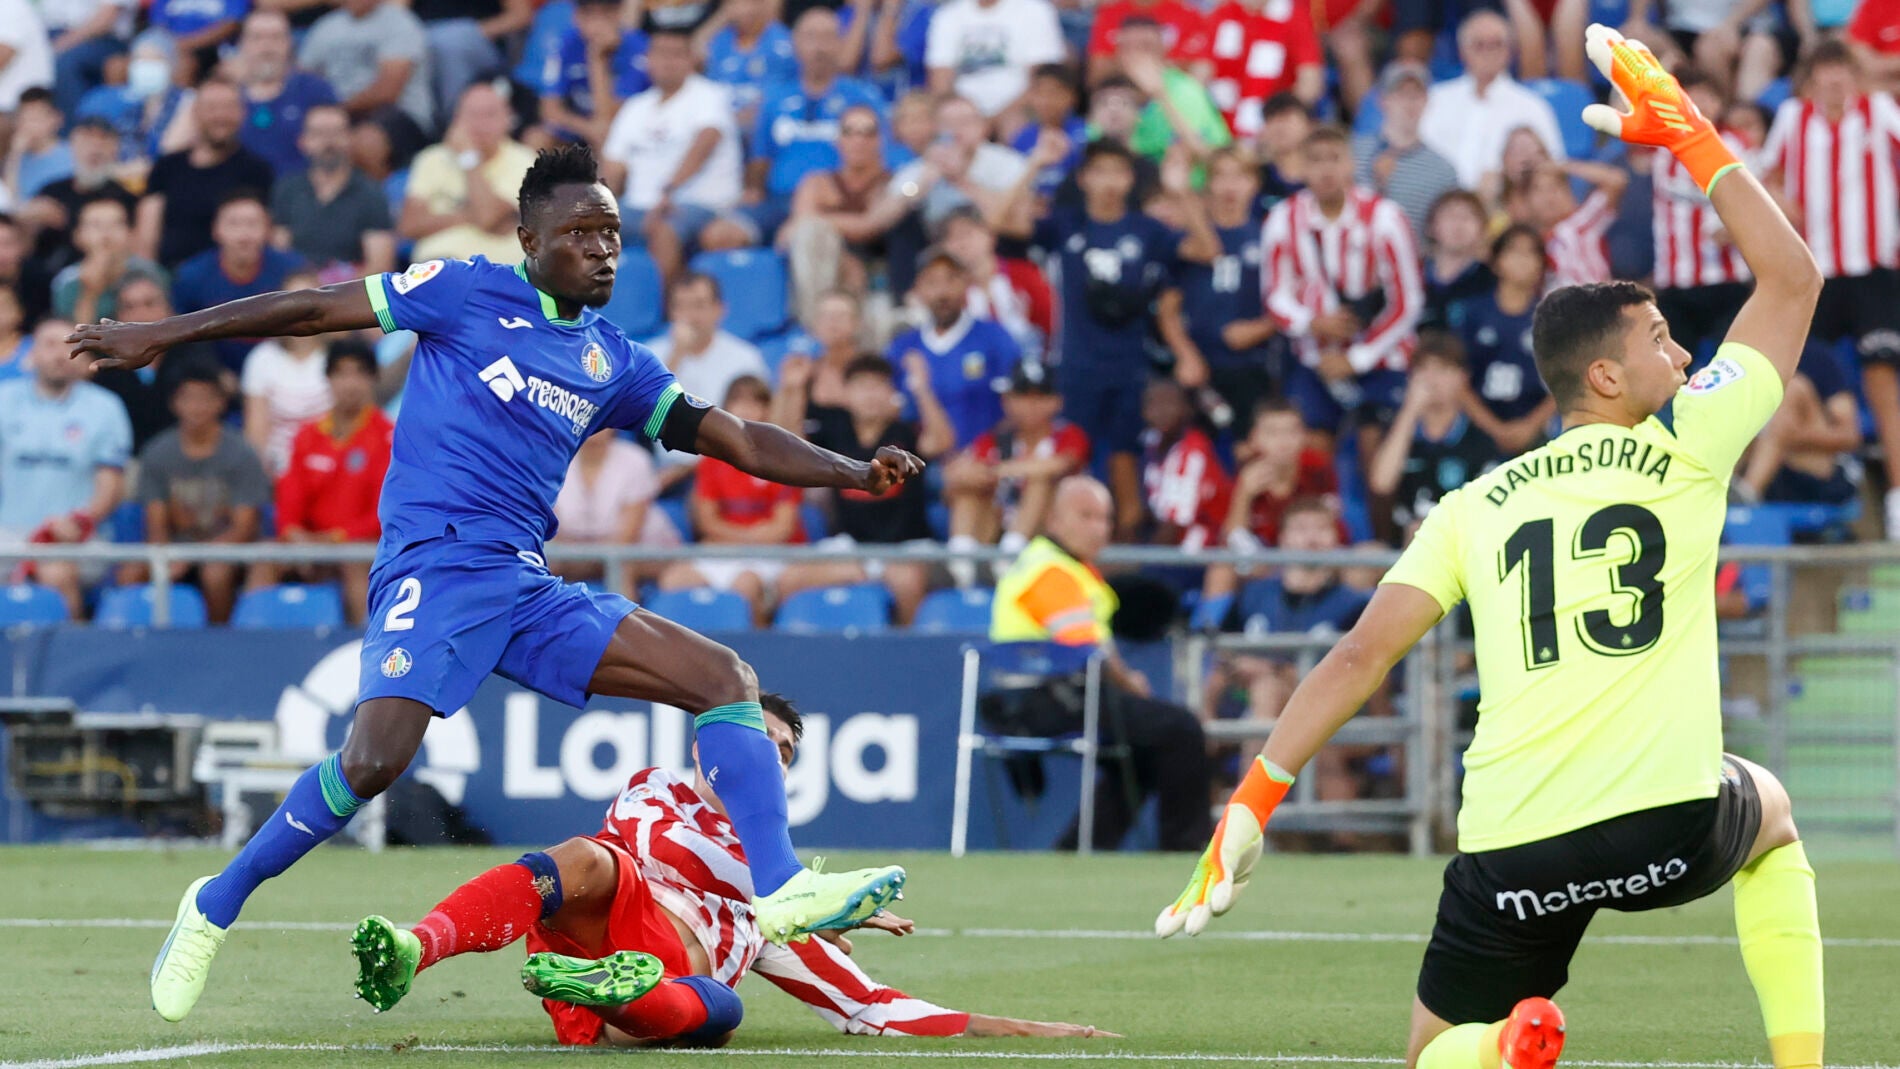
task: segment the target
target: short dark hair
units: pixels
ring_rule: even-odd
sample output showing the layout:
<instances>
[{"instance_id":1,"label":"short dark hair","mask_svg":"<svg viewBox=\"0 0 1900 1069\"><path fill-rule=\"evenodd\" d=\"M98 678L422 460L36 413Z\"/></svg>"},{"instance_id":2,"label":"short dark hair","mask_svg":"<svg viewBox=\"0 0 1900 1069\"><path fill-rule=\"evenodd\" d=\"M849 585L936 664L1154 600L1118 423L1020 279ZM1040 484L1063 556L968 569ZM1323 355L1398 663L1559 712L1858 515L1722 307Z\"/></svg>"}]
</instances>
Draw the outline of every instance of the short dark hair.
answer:
<instances>
[{"instance_id":1,"label":"short dark hair","mask_svg":"<svg viewBox=\"0 0 1900 1069\"><path fill-rule=\"evenodd\" d=\"M1481 220L1488 220L1489 212L1483 200L1473 191L1456 187L1436 197L1428 209L1425 220L1427 233L1435 222L1439 213L1452 204L1462 204L1472 209Z\"/></svg>"},{"instance_id":2,"label":"short dark hair","mask_svg":"<svg viewBox=\"0 0 1900 1069\"><path fill-rule=\"evenodd\" d=\"M1136 167L1136 157L1130 148L1118 140L1108 137L1101 137L1089 143L1084 150L1078 169L1085 170L1098 160L1112 157L1119 160L1132 169Z\"/></svg>"},{"instance_id":3,"label":"short dark hair","mask_svg":"<svg viewBox=\"0 0 1900 1069\"><path fill-rule=\"evenodd\" d=\"M665 26L657 25L645 32L648 42L664 37L682 39L690 44L693 36L692 32L680 26Z\"/></svg>"},{"instance_id":4,"label":"short dark hair","mask_svg":"<svg viewBox=\"0 0 1900 1069\"><path fill-rule=\"evenodd\" d=\"M1136 14L1124 18L1120 24L1120 29L1145 29L1160 32L1163 28L1160 22L1152 16Z\"/></svg>"},{"instance_id":5,"label":"short dark hair","mask_svg":"<svg viewBox=\"0 0 1900 1069\"><path fill-rule=\"evenodd\" d=\"M756 375L746 374L735 378L728 386L722 403L728 404L736 398L748 396L770 405L772 397L772 388L766 380Z\"/></svg>"},{"instance_id":6,"label":"short dark hair","mask_svg":"<svg viewBox=\"0 0 1900 1069\"><path fill-rule=\"evenodd\" d=\"M1336 508L1323 496L1309 494L1296 497L1281 511L1280 526L1283 531L1287 520L1296 515L1306 513L1322 514L1337 522L1339 514Z\"/></svg>"},{"instance_id":7,"label":"short dark hair","mask_svg":"<svg viewBox=\"0 0 1900 1069\"><path fill-rule=\"evenodd\" d=\"M693 285L705 285L710 287L715 300L723 302L722 288L717 278L701 272L688 270L676 275L666 289L665 298L670 303L679 292Z\"/></svg>"},{"instance_id":8,"label":"short dark hair","mask_svg":"<svg viewBox=\"0 0 1900 1069\"><path fill-rule=\"evenodd\" d=\"M45 87L36 86L24 89L18 97L17 107L23 107L32 103L44 104L57 110L57 104L51 91Z\"/></svg>"},{"instance_id":9,"label":"short dark hair","mask_svg":"<svg viewBox=\"0 0 1900 1069\"><path fill-rule=\"evenodd\" d=\"M1464 370L1467 366L1467 356L1465 347L1460 338L1446 330L1438 329L1425 329L1418 334L1418 341L1411 358L1411 365L1415 368L1424 364L1438 363Z\"/></svg>"},{"instance_id":10,"label":"short dark hair","mask_svg":"<svg viewBox=\"0 0 1900 1069\"><path fill-rule=\"evenodd\" d=\"M842 370L842 379L847 382L858 375L876 375L895 382L895 370L891 362L879 355L872 353L865 353L850 360Z\"/></svg>"},{"instance_id":11,"label":"short dark hair","mask_svg":"<svg viewBox=\"0 0 1900 1069\"><path fill-rule=\"evenodd\" d=\"M1116 74L1105 79L1093 88L1092 94L1097 95L1111 91L1126 91L1141 96L1141 91L1130 78L1124 75Z\"/></svg>"},{"instance_id":12,"label":"short dark hair","mask_svg":"<svg viewBox=\"0 0 1900 1069\"><path fill-rule=\"evenodd\" d=\"M1032 81L1054 81L1073 94L1080 95L1080 85L1075 73L1071 67L1064 63L1045 63L1034 66L1031 71Z\"/></svg>"},{"instance_id":13,"label":"short dark hair","mask_svg":"<svg viewBox=\"0 0 1900 1069\"><path fill-rule=\"evenodd\" d=\"M1493 265L1507 246L1514 241L1521 239L1528 239L1534 242L1540 259L1547 255L1545 238L1537 229L1525 223L1513 223L1500 232L1493 240L1490 247L1490 255Z\"/></svg>"},{"instance_id":14,"label":"short dark hair","mask_svg":"<svg viewBox=\"0 0 1900 1069\"><path fill-rule=\"evenodd\" d=\"M118 209L127 216L128 222L132 219L132 212L123 202L114 197L103 195L98 195L82 201L74 213L74 222L89 209L102 204L109 205Z\"/></svg>"},{"instance_id":15,"label":"short dark hair","mask_svg":"<svg viewBox=\"0 0 1900 1069\"><path fill-rule=\"evenodd\" d=\"M792 733L794 744L801 742L804 730L802 715L791 700L780 694L773 692L760 692L759 701L764 713L775 716L786 722Z\"/></svg>"},{"instance_id":16,"label":"short dark hair","mask_svg":"<svg viewBox=\"0 0 1900 1069\"><path fill-rule=\"evenodd\" d=\"M1311 108L1298 96L1290 90L1283 90L1268 97L1262 104L1261 118L1262 122L1276 118L1284 114L1295 112L1310 120L1313 116Z\"/></svg>"},{"instance_id":17,"label":"short dark hair","mask_svg":"<svg viewBox=\"0 0 1900 1069\"><path fill-rule=\"evenodd\" d=\"M213 218L221 215L226 208L235 204L247 202L254 203L269 216L269 205L265 195L252 187L239 187L228 192L219 198Z\"/></svg>"},{"instance_id":18,"label":"short dark hair","mask_svg":"<svg viewBox=\"0 0 1900 1069\"><path fill-rule=\"evenodd\" d=\"M188 384L197 383L210 386L223 394L224 386L221 365L209 360L189 360L174 373L171 389L171 396L175 397Z\"/></svg>"},{"instance_id":19,"label":"short dark hair","mask_svg":"<svg viewBox=\"0 0 1900 1069\"><path fill-rule=\"evenodd\" d=\"M1650 288L1634 282L1620 280L1558 288L1540 301L1533 315L1533 348L1536 365L1560 412L1570 407L1582 394L1584 373L1590 363L1600 358L1621 356L1617 344L1627 327L1623 315L1624 310L1656 300Z\"/></svg>"},{"instance_id":20,"label":"short dark hair","mask_svg":"<svg viewBox=\"0 0 1900 1069\"><path fill-rule=\"evenodd\" d=\"M550 203L556 190L567 185L591 186L600 182L598 162L591 148L584 142L573 142L541 150L523 178L518 195L518 213L525 222Z\"/></svg>"},{"instance_id":21,"label":"short dark hair","mask_svg":"<svg viewBox=\"0 0 1900 1069\"><path fill-rule=\"evenodd\" d=\"M1816 69L1826 66L1848 66L1858 69L1857 59L1847 44L1839 38L1825 37L1816 43L1797 67L1795 83L1803 86Z\"/></svg>"},{"instance_id":22,"label":"short dark hair","mask_svg":"<svg viewBox=\"0 0 1900 1069\"><path fill-rule=\"evenodd\" d=\"M379 373L379 365L373 348L366 342L357 338L347 337L334 343L329 347L325 360L325 377L335 374L344 364L355 363L365 372L373 377Z\"/></svg>"},{"instance_id":23,"label":"short dark hair","mask_svg":"<svg viewBox=\"0 0 1900 1069\"><path fill-rule=\"evenodd\" d=\"M1726 101L1729 95L1722 91L1721 85L1707 72L1692 63L1686 63L1677 68L1674 74L1681 89L1686 92L1699 86L1707 86L1715 89L1718 95Z\"/></svg>"},{"instance_id":24,"label":"short dark hair","mask_svg":"<svg viewBox=\"0 0 1900 1069\"><path fill-rule=\"evenodd\" d=\"M1267 417L1276 415L1287 414L1303 418L1299 409L1291 400L1283 397L1270 397L1259 400L1253 407L1252 414L1254 425L1257 425Z\"/></svg>"}]
</instances>

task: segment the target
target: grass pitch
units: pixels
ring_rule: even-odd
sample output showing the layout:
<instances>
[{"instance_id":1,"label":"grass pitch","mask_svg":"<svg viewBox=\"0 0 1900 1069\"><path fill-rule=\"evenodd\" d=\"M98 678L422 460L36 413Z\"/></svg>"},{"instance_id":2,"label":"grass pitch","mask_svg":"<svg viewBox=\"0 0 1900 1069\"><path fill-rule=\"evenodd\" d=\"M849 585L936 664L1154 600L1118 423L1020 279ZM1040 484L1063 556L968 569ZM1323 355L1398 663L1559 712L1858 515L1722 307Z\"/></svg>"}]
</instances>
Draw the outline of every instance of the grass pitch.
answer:
<instances>
[{"instance_id":1,"label":"grass pitch","mask_svg":"<svg viewBox=\"0 0 1900 1069\"><path fill-rule=\"evenodd\" d=\"M1436 900L1441 863L1370 857L1268 857L1241 906L1200 939L1160 942L1142 934L1189 873L1187 857L909 856L910 894L899 909L927 931L902 941L870 932L857 940L856 959L876 978L947 1006L996 1014L1084 1022L1126 1034L1123 1040L1072 1041L871 1039L839 1036L797 1003L756 977L742 986L748 1018L733 1046L720 1053L554 1051L545 1016L515 980L520 950L453 959L424 974L406 1002L380 1016L352 997L348 926L369 911L411 922L463 878L518 855L518 850L395 850L380 856L324 848L257 893L224 949L199 1007L182 1025L165 1024L147 1006L146 973L186 883L223 863L219 852L30 848L0 851L0 1069L136 1064L263 1067L535 1065L636 1057L642 1066L916 1066L921 1062L1002 1066L1395 1064L1401 1055L1415 973ZM1572 1025L1565 1065L1746 1066L1766 1061L1759 1017L1734 943L1729 895L1721 893L1682 909L1638 916L1602 913L1577 958L1561 1001ZM1900 866L1890 862L1822 862L1818 875L1828 971L1830 1066L1899 1064ZM837 856L840 869L872 860Z\"/></svg>"}]
</instances>

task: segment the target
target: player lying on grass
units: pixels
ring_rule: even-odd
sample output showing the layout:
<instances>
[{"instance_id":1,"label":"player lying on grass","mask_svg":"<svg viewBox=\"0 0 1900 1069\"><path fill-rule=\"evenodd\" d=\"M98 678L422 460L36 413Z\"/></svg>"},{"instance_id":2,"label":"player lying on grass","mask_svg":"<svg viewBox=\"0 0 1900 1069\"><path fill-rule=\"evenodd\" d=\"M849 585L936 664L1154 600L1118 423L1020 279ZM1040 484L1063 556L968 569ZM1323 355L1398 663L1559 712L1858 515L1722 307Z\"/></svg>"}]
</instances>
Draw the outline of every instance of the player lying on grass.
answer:
<instances>
[{"instance_id":1,"label":"player lying on grass","mask_svg":"<svg viewBox=\"0 0 1900 1069\"><path fill-rule=\"evenodd\" d=\"M554 532L553 503L580 443L602 428L630 429L672 448L712 456L770 482L882 493L922 472L922 461L899 448L883 447L868 464L833 454L771 424L744 421L683 392L664 363L592 310L611 298L621 246L620 213L585 145L542 152L521 183L518 206L521 264L441 259L320 289L264 294L151 324L82 324L70 337L74 357L98 356L93 368L144 368L172 347L192 341L407 329L420 335L379 505L382 534L370 578L370 616L362 648L360 700L344 747L307 772L226 869L189 887L151 973L151 1004L166 1020L182 1020L201 995L212 960L250 893L341 829L366 800L384 791L411 761L433 717L460 710L491 671L574 707L596 694L664 702L694 713L697 744L721 783L736 834L745 843L759 924L771 940L854 924L896 895L905 874L897 866L823 875L801 866L789 839L785 796L761 716L754 673L733 651L614 595L563 582L546 568L542 545Z\"/></svg>"},{"instance_id":2,"label":"player lying on grass","mask_svg":"<svg viewBox=\"0 0 1900 1069\"><path fill-rule=\"evenodd\" d=\"M1561 1051L1564 1019L1549 999L1564 985L1571 956L1596 910L1644 911L1695 900L1732 881L1739 942L1778 1069L1819 1067L1823 1043L1822 955L1813 881L1783 787L1764 769L1722 753L1714 582L1729 479L1738 456L1774 413L1800 356L1822 280L1813 258L1755 178L1737 163L1709 123L1643 46L1592 25L1586 51L1629 102L1628 114L1594 104L1583 115L1593 127L1631 143L1668 148L1703 187L1757 282L1710 366L1684 380L1691 355L1672 340L1648 290L1621 282L1556 289L1536 308L1532 337L1539 370L1564 417L1556 440L1472 481L1436 505L1355 626L1300 685L1230 803L1185 892L1156 918L1158 934L1195 933L1230 908L1260 856L1262 829L1294 778L1418 640L1461 600L1473 615L1482 698L1475 738L1466 754L1458 854L1450 861L1414 1004L1407 1064L1424 1069L1548 1069Z\"/></svg>"},{"instance_id":3,"label":"player lying on grass","mask_svg":"<svg viewBox=\"0 0 1900 1069\"><path fill-rule=\"evenodd\" d=\"M525 937L530 955L520 974L527 989L540 996L563 1044L682 1042L697 1045L723 1043L740 1021L743 1006L733 989L749 969L805 1003L842 1032L867 1035L1088 1037L1113 1035L1085 1026L984 1016L945 1009L872 981L852 963L850 942L841 935L778 946L761 938L750 902L743 849L703 769L691 784L669 772L652 767L636 773L607 812L601 830L490 870L461 885L412 928L401 930L379 915L362 920L351 939L359 964L356 994L385 1011L407 994L418 972L456 954L497 951ZM787 768L802 734L802 720L790 701L769 692L761 696L767 730ZM879 911L862 926L907 935L912 922Z\"/></svg>"}]
</instances>

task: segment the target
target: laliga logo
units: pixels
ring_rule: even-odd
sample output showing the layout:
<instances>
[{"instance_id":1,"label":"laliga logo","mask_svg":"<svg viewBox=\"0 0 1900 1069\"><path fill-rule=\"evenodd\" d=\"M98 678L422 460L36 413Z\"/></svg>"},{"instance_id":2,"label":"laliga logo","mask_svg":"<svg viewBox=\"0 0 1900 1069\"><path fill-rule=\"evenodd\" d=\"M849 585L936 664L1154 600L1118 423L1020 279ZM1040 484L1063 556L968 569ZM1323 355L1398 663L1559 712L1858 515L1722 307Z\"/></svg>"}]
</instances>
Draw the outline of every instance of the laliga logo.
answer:
<instances>
[{"instance_id":1,"label":"laliga logo","mask_svg":"<svg viewBox=\"0 0 1900 1069\"><path fill-rule=\"evenodd\" d=\"M501 795L508 800L559 799L572 795L597 802L619 796L633 773L651 765L692 776L691 718L675 707L654 703L650 713L593 709L574 716L562 711L543 728L540 696L515 690L502 699ZM867 712L838 718L815 713L805 715L805 734L787 778L788 813L792 826L807 824L823 813L834 789L845 799L860 804L915 801L918 787L918 721L914 715ZM284 754L315 761L330 753L329 726L332 717L350 717L357 702L361 641L352 641L326 654L300 682L283 689L275 715ZM450 804L464 804L468 777L483 767L475 720L465 707L454 716L432 720L415 763L416 778L436 788ZM397 648L378 666L386 675L410 671L414 658Z\"/></svg>"},{"instance_id":2,"label":"laliga logo","mask_svg":"<svg viewBox=\"0 0 1900 1069\"><path fill-rule=\"evenodd\" d=\"M301 683L285 687L274 714L284 754L316 762L334 749L327 739L331 717L349 717L357 703L361 640L348 643L328 653L307 673ZM434 719L428 727L415 766L418 779L436 788L449 803L462 804L468 776L480 768L480 753L473 722L464 709L458 716ZM385 676L406 674L412 662L410 655L399 647L380 666Z\"/></svg>"}]
</instances>

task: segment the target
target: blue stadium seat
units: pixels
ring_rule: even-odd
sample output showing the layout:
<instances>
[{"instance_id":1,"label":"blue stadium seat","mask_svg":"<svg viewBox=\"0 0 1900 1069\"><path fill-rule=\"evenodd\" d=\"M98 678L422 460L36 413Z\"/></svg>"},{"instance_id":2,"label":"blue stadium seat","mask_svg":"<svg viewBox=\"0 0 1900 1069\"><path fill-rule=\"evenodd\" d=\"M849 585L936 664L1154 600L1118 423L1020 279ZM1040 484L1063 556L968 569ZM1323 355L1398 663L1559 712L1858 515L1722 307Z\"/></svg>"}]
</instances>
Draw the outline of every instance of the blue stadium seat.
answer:
<instances>
[{"instance_id":1,"label":"blue stadium seat","mask_svg":"<svg viewBox=\"0 0 1900 1069\"><path fill-rule=\"evenodd\" d=\"M799 512L801 525L807 542L816 542L825 539L831 534L829 517L824 507L810 502L800 504Z\"/></svg>"},{"instance_id":2,"label":"blue stadium seat","mask_svg":"<svg viewBox=\"0 0 1900 1069\"><path fill-rule=\"evenodd\" d=\"M887 631L891 606L891 595L882 585L865 583L805 590L792 595L780 605L775 622L778 629L801 634L842 634L848 636L876 634Z\"/></svg>"},{"instance_id":3,"label":"blue stadium seat","mask_svg":"<svg viewBox=\"0 0 1900 1069\"><path fill-rule=\"evenodd\" d=\"M759 339L757 346L775 384L778 378L780 366L789 355L815 356L818 351L818 342L803 330L795 327L789 330Z\"/></svg>"},{"instance_id":4,"label":"blue stadium seat","mask_svg":"<svg viewBox=\"0 0 1900 1069\"><path fill-rule=\"evenodd\" d=\"M281 584L246 592L238 599L230 624L237 628L267 630L287 630L333 628L343 626L344 616L340 592L336 584Z\"/></svg>"},{"instance_id":5,"label":"blue stadium seat","mask_svg":"<svg viewBox=\"0 0 1900 1069\"><path fill-rule=\"evenodd\" d=\"M66 602L59 592L50 587L33 583L15 583L5 587L0 596L0 626L31 625L52 625L65 622L69 618Z\"/></svg>"},{"instance_id":6,"label":"blue stadium seat","mask_svg":"<svg viewBox=\"0 0 1900 1069\"><path fill-rule=\"evenodd\" d=\"M622 252L612 297L607 304L599 309L600 315L619 328L631 338L644 338L660 332L665 325L664 308L665 300L659 271L652 257L642 248L628 248Z\"/></svg>"},{"instance_id":7,"label":"blue stadium seat","mask_svg":"<svg viewBox=\"0 0 1900 1069\"><path fill-rule=\"evenodd\" d=\"M124 629L156 626L154 620L153 588L149 583L109 588L102 591L94 619L96 625L107 628ZM207 607L202 595L195 587L174 583L170 589L171 629L204 628L208 622Z\"/></svg>"},{"instance_id":8,"label":"blue stadium seat","mask_svg":"<svg viewBox=\"0 0 1900 1069\"><path fill-rule=\"evenodd\" d=\"M727 311L723 329L749 341L756 341L781 329L787 321L787 267L781 256L770 249L740 249L699 254L690 261L690 270L711 276L718 281Z\"/></svg>"},{"instance_id":9,"label":"blue stadium seat","mask_svg":"<svg viewBox=\"0 0 1900 1069\"><path fill-rule=\"evenodd\" d=\"M101 534L110 541L121 543L145 541L145 521L144 502L128 501L123 503L107 516L101 527Z\"/></svg>"},{"instance_id":10,"label":"blue stadium seat","mask_svg":"<svg viewBox=\"0 0 1900 1069\"><path fill-rule=\"evenodd\" d=\"M987 634L990 626L993 591L988 588L972 588L940 590L929 594L919 606L912 626L915 631L934 634L953 633Z\"/></svg>"},{"instance_id":11,"label":"blue stadium seat","mask_svg":"<svg viewBox=\"0 0 1900 1069\"><path fill-rule=\"evenodd\" d=\"M1526 86L1544 98L1552 107L1565 143L1565 152L1573 159L1589 159L1593 157L1598 135L1581 118L1583 108L1595 102L1595 96L1584 86L1564 79L1548 78L1526 82Z\"/></svg>"},{"instance_id":12,"label":"blue stadium seat","mask_svg":"<svg viewBox=\"0 0 1900 1069\"><path fill-rule=\"evenodd\" d=\"M1771 112L1777 111L1793 94L1791 79L1785 76L1776 79L1767 85L1756 99L1756 103Z\"/></svg>"},{"instance_id":13,"label":"blue stadium seat","mask_svg":"<svg viewBox=\"0 0 1900 1069\"><path fill-rule=\"evenodd\" d=\"M751 609L745 598L737 594L708 587L658 592L645 602L643 607L660 616L696 631L708 632L749 630L753 627Z\"/></svg>"}]
</instances>

